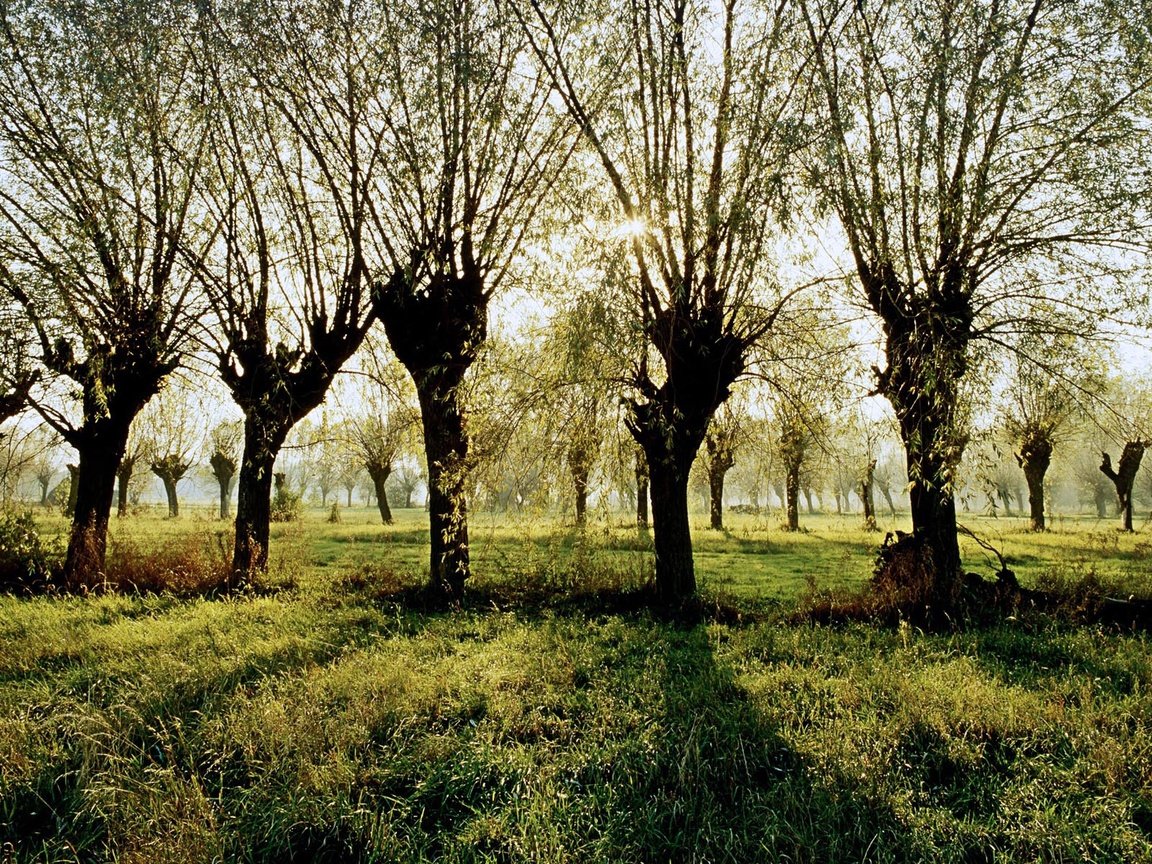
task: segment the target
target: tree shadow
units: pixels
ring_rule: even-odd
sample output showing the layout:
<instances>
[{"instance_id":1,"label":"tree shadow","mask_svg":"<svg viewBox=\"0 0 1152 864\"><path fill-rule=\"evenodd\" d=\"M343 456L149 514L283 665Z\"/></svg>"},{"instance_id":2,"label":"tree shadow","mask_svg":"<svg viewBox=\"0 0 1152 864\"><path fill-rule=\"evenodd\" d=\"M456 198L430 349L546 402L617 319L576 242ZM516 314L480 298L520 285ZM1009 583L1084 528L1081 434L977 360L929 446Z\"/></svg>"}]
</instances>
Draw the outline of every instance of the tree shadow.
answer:
<instances>
[{"instance_id":1,"label":"tree shadow","mask_svg":"<svg viewBox=\"0 0 1152 864\"><path fill-rule=\"evenodd\" d=\"M662 712L650 720L657 728L637 741L636 746L601 778L611 792L606 812L600 814L609 848L619 850L620 860L653 861L856 861L871 857L900 860L905 828L887 804L874 800L853 778L827 775L791 746L786 736L758 707L736 678L732 668L716 661L712 643L713 633L705 624L668 626L651 650L663 653ZM653 750L643 750L652 741L658 742Z\"/></svg>"}]
</instances>

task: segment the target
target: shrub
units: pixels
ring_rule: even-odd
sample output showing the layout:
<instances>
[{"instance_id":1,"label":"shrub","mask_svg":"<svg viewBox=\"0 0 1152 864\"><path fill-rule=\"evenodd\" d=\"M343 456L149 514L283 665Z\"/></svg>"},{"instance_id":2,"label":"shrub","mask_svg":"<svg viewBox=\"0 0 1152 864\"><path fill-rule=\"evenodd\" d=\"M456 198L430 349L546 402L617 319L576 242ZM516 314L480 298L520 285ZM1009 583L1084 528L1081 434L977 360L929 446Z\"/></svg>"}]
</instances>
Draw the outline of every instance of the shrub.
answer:
<instances>
[{"instance_id":1,"label":"shrub","mask_svg":"<svg viewBox=\"0 0 1152 864\"><path fill-rule=\"evenodd\" d=\"M41 540L31 513L3 512L0 516L0 590L31 590L48 582L56 561L56 554L45 546Z\"/></svg>"},{"instance_id":2,"label":"shrub","mask_svg":"<svg viewBox=\"0 0 1152 864\"><path fill-rule=\"evenodd\" d=\"M202 595L224 590L230 583L232 538L229 532L219 531L174 537L157 547L142 547L133 542L119 541L109 550L105 569L106 587L119 591L165 592L181 595Z\"/></svg>"},{"instance_id":3,"label":"shrub","mask_svg":"<svg viewBox=\"0 0 1152 864\"><path fill-rule=\"evenodd\" d=\"M270 518L272 522L291 522L298 521L302 514L302 497L288 490L286 486L282 485L277 488L271 503Z\"/></svg>"}]
</instances>

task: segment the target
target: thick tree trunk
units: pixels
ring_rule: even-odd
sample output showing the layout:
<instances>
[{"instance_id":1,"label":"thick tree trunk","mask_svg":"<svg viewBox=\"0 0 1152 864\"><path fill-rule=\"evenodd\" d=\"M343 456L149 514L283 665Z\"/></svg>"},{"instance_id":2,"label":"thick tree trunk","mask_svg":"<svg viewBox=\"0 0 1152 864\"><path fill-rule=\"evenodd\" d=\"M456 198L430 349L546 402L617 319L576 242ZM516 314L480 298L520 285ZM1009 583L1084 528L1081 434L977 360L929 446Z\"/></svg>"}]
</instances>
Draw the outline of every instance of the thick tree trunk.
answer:
<instances>
[{"instance_id":1,"label":"thick tree trunk","mask_svg":"<svg viewBox=\"0 0 1152 864\"><path fill-rule=\"evenodd\" d=\"M382 523L386 525L393 524L394 519L389 504L386 491L386 482L391 473L392 468L391 464L382 464L375 462L370 462L365 465L372 482Z\"/></svg>"},{"instance_id":2,"label":"thick tree trunk","mask_svg":"<svg viewBox=\"0 0 1152 864\"><path fill-rule=\"evenodd\" d=\"M1048 436L1033 435L1021 442L1020 452L1016 454L1017 461L1024 473L1027 485L1030 514L1030 526L1033 531L1041 532L1046 530L1045 517L1044 479L1050 464L1054 444Z\"/></svg>"},{"instance_id":3,"label":"thick tree trunk","mask_svg":"<svg viewBox=\"0 0 1152 864\"><path fill-rule=\"evenodd\" d=\"M353 495L354 487L348 486L346 489L347 496L346 501L346 507L351 508L353 505Z\"/></svg>"},{"instance_id":4,"label":"thick tree trunk","mask_svg":"<svg viewBox=\"0 0 1152 864\"><path fill-rule=\"evenodd\" d=\"M51 476L44 474L38 474L36 479L40 487L41 493L40 506L46 508L48 505L48 499L51 483Z\"/></svg>"},{"instance_id":5,"label":"thick tree trunk","mask_svg":"<svg viewBox=\"0 0 1152 864\"><path fill-rule=\"evenodd\" d=\"M714 530L723 530L723 498L726 470L713 459L709 465L709 491L710 513L710 527Z\"/></svg>"},{"instance_id":6,"label":"thick tree trunk","mask_svg":"<svg viewBox=\"0 0 1152 864\"><path fill-rule=\"evenodd\" d=\"M105 564L108 526L117 471L126 448L131 417L118 423L107 420L71 441L80 456L72 480L70 496L73 516L68 547L66 553L63 574L64 583L71 589L94 587L102 577Z\"/></svg>"},{"instance_id":7,"label":"thick tree trunk","mask_svg":"<svg viewBox=\"0 0 1152 864\"><path fill-rule=\"evenodd\" d=\"M252 408L245 418L244 439L244 451L237 483L237 498L232 576L235 585L267 569L271 513L271 499L275 459L291 426L291 420L283 414L261 417Z\"/></svg>"},{"instance_id":8,"label":"thick tree trunk","mask_svg":"<svg viewBox=\"0 0 1152 864\"><path fill-rule=\"evenodd\" d=\"M176 487L176 483L170 478L161 478L165 490L168 507L168 514L169 518L179 518L179 502Z\"/></svg>"},{"instance_id":9,"label":"thick tree trunk","mask_svg":"<svg viewBox=\"0 0 1152 864\"><path fill-rule=\"evenodd\" d=\"M938 625L952 619L963 585L954 495L955 471L968 439L958 412L958 387L967 370L967 353L973 317L963 268L958 265L942 269L933 287L921 293L905 288L888 266L865 276L865 290L870 304L884 321L886 369L878 371L878 389L893 405L905 451L908 477L916 566L903 573L884 574L895 581L928 625Z\"/></svg>"},{"instance_id":10,"label":"thick tree trunk","mask_svg":"<svg viewBox=\"0 0 1152 864\"><path fill-rule=\"evenodd\" d=\"M656 574L656 590L658 599L662 604L675 605L695 595L697 588L694 568L688 508L688 488L690 461L687 466L649 454L650 480Z\"/></svg>"},{"instance_id":11,"label":"thick tree trunk","mask_svg":"<svg viewBox=\"0 0 1152 864\"><path fill-rule=\"evenodd\" d=\"M430 586L434 592L457 603L463 596L465 584L470 575L470 558L465 491L468 445L465 420L458 401L458 390L463 373L458 376L425 373L415 376L422 417L429 487L428 508L430 523Z\"/></svg>"},{"instance_id":12,"label":"thick tree trunk","mask_svg":"<svg viewBox=\"0 0 1152 864\"><path fill-rule=\"evenodd\" d=\"M799 531L799 507L800 485L799 475L800 469L799 462L786 466L785 489L786 529L790 531Z\"/></svg>"},{"instance_id":13,"label":"thick tree trunk","mask_svg":"<svg viewBox=\"0 0 1152 864\"><path fill-rule=\"evenodd\" d=\"M125 456L122 460L117 472L117 518L123 518L128 514L129 504L129 486L134 470L136 459Z\"/></svg>"}]
</instances>

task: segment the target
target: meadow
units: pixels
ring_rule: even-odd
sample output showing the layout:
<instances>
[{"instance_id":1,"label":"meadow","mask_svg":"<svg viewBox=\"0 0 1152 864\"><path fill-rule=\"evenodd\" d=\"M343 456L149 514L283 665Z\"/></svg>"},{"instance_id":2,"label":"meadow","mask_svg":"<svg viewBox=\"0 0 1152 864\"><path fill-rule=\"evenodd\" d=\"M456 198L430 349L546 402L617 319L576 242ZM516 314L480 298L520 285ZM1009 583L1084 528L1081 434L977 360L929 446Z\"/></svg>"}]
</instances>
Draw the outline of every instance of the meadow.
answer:
<instances>
[{"instance_id":1,"label":"meadow","mask_svg":"<svg viewBox=\"0 0 1152 864\"><path fill-rule=\"evenodd\" d=\"M617 599L642 584L652 564L648 537L622 521L596 520L582 532L549 518L475 514L471 533L477 601L452 613L405 604L397 590L419 583L428 535L422 511L398 511L397 524L382 528L371 511L350 509L333 525L316 509L298 523L275 525L268 580L238 597L141 592L77 597L0 597L0 861L262 861L655 862L1152 861L1152 664L1148 636L1025 613L991 626L944 634L860 623L821 627L793 614L816 596L862 587L882 535L862 532L855 517L812 516L800 535L779 531L779 516L726 515L728 531L708 532L701 514L693 525L702 593L727 613L689 622L666 619ZM1026 584L1097 577L1147 594L1149 534L1118 534L1113 523L1065 517L1045 536L1028 534L1021 520L961 518L1002 552ZM228 550L222 524L193 509L177 521L146 514L113 524L112 556L148 558L151 549L199 549L207 559ZM968 568L989 573L998 565L966 539ZM64 530L63 519L46 515L37 520L48 539Z\"/></svg>"}]
</instances>

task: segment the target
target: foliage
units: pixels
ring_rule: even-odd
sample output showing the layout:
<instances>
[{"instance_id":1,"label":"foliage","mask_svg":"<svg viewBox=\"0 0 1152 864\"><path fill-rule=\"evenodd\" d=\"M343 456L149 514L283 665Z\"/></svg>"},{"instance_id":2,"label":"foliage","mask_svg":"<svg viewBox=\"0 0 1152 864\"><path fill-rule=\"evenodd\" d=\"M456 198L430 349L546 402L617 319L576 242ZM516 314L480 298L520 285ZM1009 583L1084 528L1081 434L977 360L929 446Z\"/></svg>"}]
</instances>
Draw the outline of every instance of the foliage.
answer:
<instances>
[{"instance_id":1,"label":"foliage","mask_svg":"<svg viewBox=\"0 0 1152 864\"><path fill-rule=\"evenodd\" d=\"M35 520L30 512L19 513L5 509L0 514L0 590L13 590L18 591L38 589L46 583L59 564L58 552L42 541Z\"/></svg>"}]
</instances>

